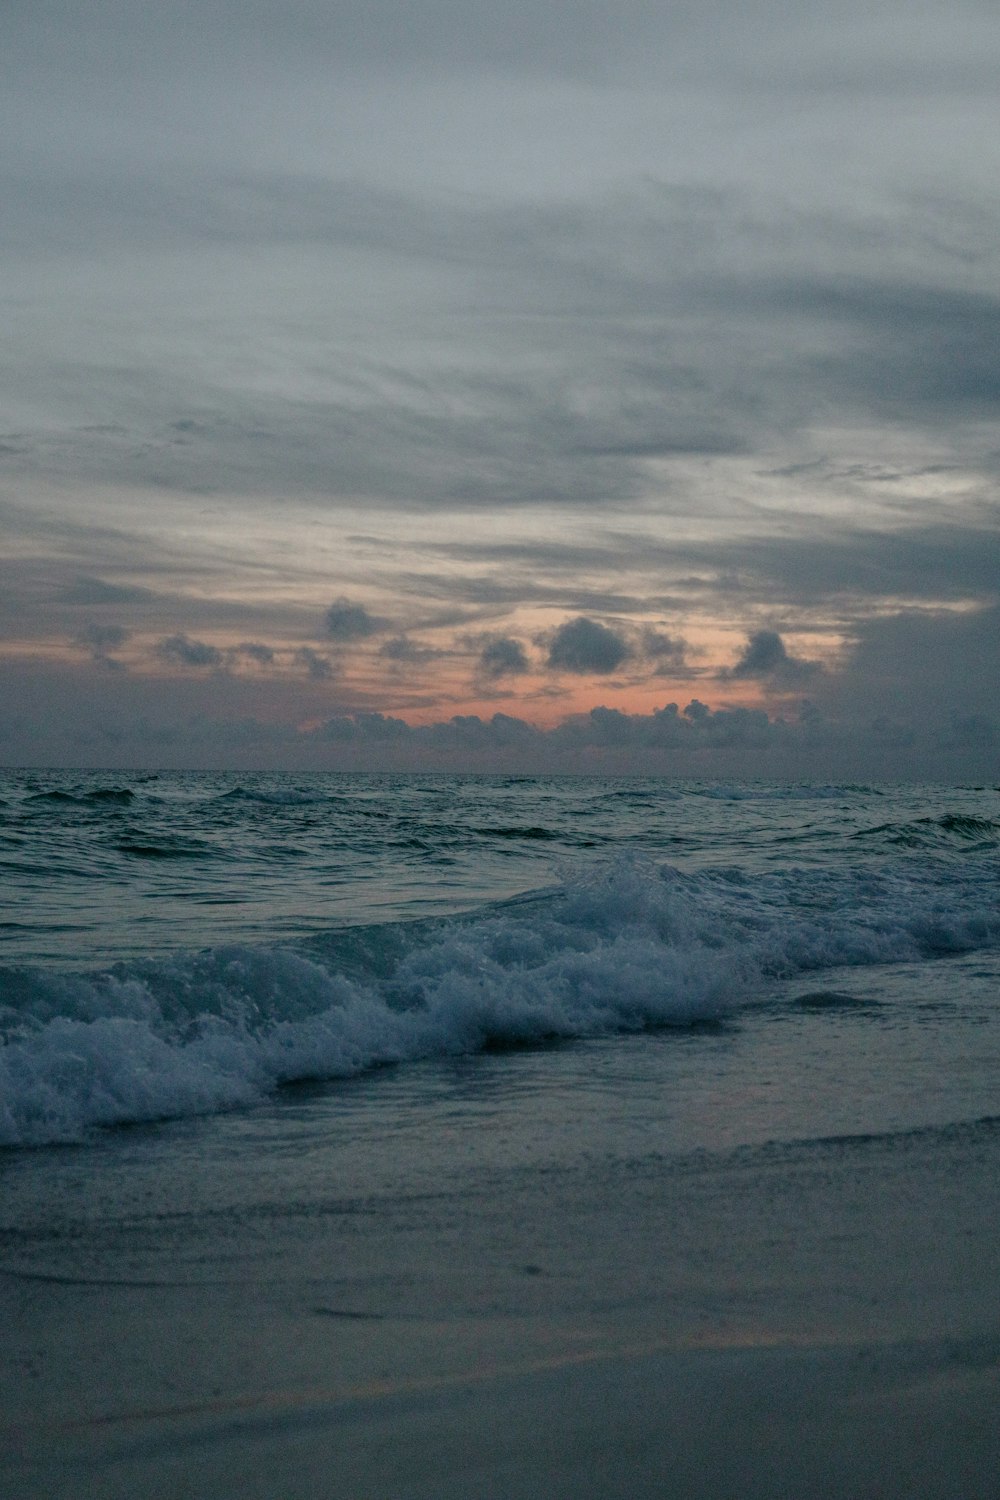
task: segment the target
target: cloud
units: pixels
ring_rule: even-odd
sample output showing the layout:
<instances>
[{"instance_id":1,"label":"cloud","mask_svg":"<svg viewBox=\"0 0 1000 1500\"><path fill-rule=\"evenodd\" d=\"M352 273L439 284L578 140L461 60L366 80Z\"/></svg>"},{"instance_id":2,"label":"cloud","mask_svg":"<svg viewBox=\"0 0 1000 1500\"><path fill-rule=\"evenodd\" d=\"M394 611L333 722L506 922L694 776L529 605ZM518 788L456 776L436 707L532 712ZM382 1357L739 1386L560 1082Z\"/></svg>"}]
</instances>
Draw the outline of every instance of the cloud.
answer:
<instances>
[{"instance_id":1,"label":"cloud","mask_svg":"<svg viewBox=\"0 0 1000 1500\"><path fill-rule=\"evenodd\" d=\"M619 634L596 621L582 616L563 623L554 633L549 644L548 665L551 669L584 674L607 674L615 671L631 654L628 644Z\"/></svg>"},{"instance_id":2,"label":"cloud","mask_svg":"<svg viewBox=\"0 0 1000 1500\"><path fill-rule=\"evenodd\" d=\"M112 670L124 670L123 664L109 654L125 645L129 638L129 631L117 624L90 622L79 631L74 638L74 643L90 652L94 662L107 667Z\"/></svg>"},{"instance_id":3,"label":"cloud","mask_svg":"<svg viewBox=\"0 0 1000 1500\"><path fill-rule=\"evenodd\" d=\"M221 687L220 669L262 691L290 690L289 723L310 722L324 693L301 679L337 676L350 703L434 718L458 679L430 670L431 650L460 628L481 633L457 644L480 696L508 694L531 665L578 676L626 671L607 695L624 704L641 679L715 670L698 645L761 622L727 680L809 692L854 724L882 714L924 735L991 714L956 645L963 638L985 681L997 658L987 638L947 625L940 606L988 607L1000 576L997 437L1000 241L993 120L1000 35L987 0L959 0L920 21L890 0L831 0L821 8L764 0L569 0L564 13L524 0L252 0L181 0L179 13L198 19L198 49L168 5L9 0L4 28L7 86L0 94L4 280L12 315L0 349L0 382L19 394L0 444L0 503L8 545L0 605L9 650L42 655L41 641L68 640L109 663L118 647L79 633L89 616L130 628L130 689L144 641L179 668L168 687ZM843 671L820 670L785 647L814 635L842 644ZM552 675L550 693L581 685Z\"/></svg>"},{"instance_id":4,"label":"cloud","mask_svg":"<svg viewBox=\"0 0 1000 1500\"><path fill-rule=\"evenodd\" d=\"M1000 723L996 718L982 714L959 714L953 718L949 726L948 744L959 749L973 748L991 750L1000 742Z\"/></svg>"},{"instance_id":5,"label":"cloud","mask_svg":"<svg viewBox=\"0 0 1000 1500\"><path fill-rule=\"evenodd\" d=\"M165 660L181 666L200 668L218 668L224 665L224 653L217 648L207 643L193 639L183 632L161 640L156 647L157 654Z\"/></svg>"},{"instance_id":6,"label":"cloud","mask_svg":"<svg viewBox=\"0 0 1000 1500\"><path fill-rule=\"evenodd\" d=\"M274 665L275 655L274 649L264 643L254 642L244 642L230 650L230 657L244 657L262 666Z\"/></svg>"},{"instance_id":7,"label":"cloud","mask_svg":"<svg viewBox=\"0 0 1000 1500\"><path fill-rule=\"evenodd\" d=\"M1000 518L994 505L970 504L970 514L947 522L924 522L921 513L940 509L940 503L930 498L935 492L935 475L897 473L891 477L903 483L911 523L857 530L853 517L838 526L802 526L798 535L752 538L712 545L697 544L682 551L689 561L712 570L739 580L743 589L762 598L776 594L784 602L813 607L833 602L866 610L871 601L929 601L990 600L996 595L1000 573ZM878 483L858 484L851 479L859 508L877 504ZM835 489L841 476L838 464L825 464L817 482L821 489ZM968 485L970 479L959 472L955 478Z\"/></svg>"},{"instance_id":8,"label":"cloud","mask_svg":"<svg viewBox=\"0 0 1000 1500\"><path fill-rule=\"evenodd\" d=\"M125 628L118 625L96 623L90 622L75 637L77 643L98 651L104 652L121 647L127 641L129 633Z\"/></svg>"},{"instance_id":9,"label":"cloud","mask_svg":"<svg viewBox=\"0 0 1000 1500\"><path fill-rule=\"evenodd\" d=\"M365 639L379 632L383 627L382 622L373 617L364 606L353 603L344 597L334 602L325 613L325 624L327 632L335 641L346 643Z\"/></svg>"},{"instance_id":10,"label":"cloud","mask_svg":"<svg viewBox=\"0 0 1000 1500\"><path fill-rule=\"evenodd\" d=\"M816 702L769 710L711 705L696 699L635 713L605 703L548 727L510 714L434 716L432 704L423 708L427 721L412 725L396 713L359 710L338 686L317 685L277 671L263 677L201 669L163 677L92 672L64 659L0 658L0 702L18 706L16 716L4 715L5 753L16 764L162 765L308 769L489 770L524 773L608 771L635 774L822 779L995 780L1000 727L995 702L1000 636L996 611L965 618L879 621L857 649L857 668L816 677ZM902 642L921 637L928 649L906 681L881 675ZM938 672L956 669L943 697Z\"/></svg>"},{"instance_id":11,"label":"cloud","mask_svg":"<svg viewBox=\"0 0 1000 1500\"><path fill-rule=\"evenodd\" d=\"M520 641L512 637L500 636L487 641L483 646L478 659L477 669L485 678L494 679L526 673L530 666L524 647Z\"/></svg>"},{"instance_id":12,"label":"cloud","mask_svg":"<svg viewBox=\"0 0 1000 1500\"><path fill-rule=\"evenodd\" d=\"M149 589L112 584L96 577L80 577L60 590L59 597L63 603L89 606L112 605L146 602L156 597Z\"/></svg>"},{"instance_id":13,"label":"cloud","mask_svg":"<svg viewBox=\"0 0 1000 1500\"><path fill-rule=\"evenodd\" d=\"M881 473L861 475L829 454L811 466L810 482L816 495L841 494L846 486L860 511L871 512L887 492L894 506L881 529L869 523L859 531L855 516L787 519L780 535L744 534L735 521L718 537L687 539L648 530L609 530L605 543L584 545L555 538L495 541L476 537L433 544L427 548L469 568L503 570L504 580L465 575L453 585L466 597L503 603L520 599L562 602L571 589L594 598L592 608L625 613L650 603L636 592L596 592L591 581L595 574L624 581L653 571L664 588L677 591L665 607L682 609L681 593L756 598L811 606L839 603L854 607L889 598L935 600L992 599L1000 576L1000 514L990 484L980 500L973 478L947 464L934 472L881 465ZM974 488L968 509L946 522L926 519L941 510L936 487L951 483ZM800 492L803 481L791 473L776 477L790 480L789 505ZM446 586L446 575L427 575L427 586ZM745 481L753 482L753 468L747 468Z\"/></svg>"},{"instance_id":14,"label":"cloud","mask_svg":"<svg viewBox=\"0 0 1000 1500\"><path fill-rule=\"evenodd\" d=\"M909 610L860 622L852 648L841 672L828 674L815 688L815 696L830 715L848 722L866 722L876 718L911 725L918 734L954 742L960 724L979 726L994 721L997 711L997 685L1000 681L1000 605L979 609Z\"/></svg>"},{"instance_id":15,"label":"cloud","mask_svg":"<svg viewBox=\"0 0 1000 1500\"><path fill-rule=\"evenodd\" d=\"M119 167L83 181L73 172L53 182L35 172L5 184L5 215L24 227L25 245L49 244L66 254L67 224L93 226L72 254L96 265L93 295L133 322L99 352L84 345L77 300L65 289L65 333L25 338L4 355L39 409L71 414L34 432L18 466L198 492L207 486L229 494L289 492L387 505L509 504L620 505L648 492L650 466L752 452L831 417L869 419L875 403L886 421L936 425L963 446L975 436L954 430L956 412L982 417L996 394L992 355L1000 327L1000 298L958 268L988 261L996 229L973 199L953 205L950 246L942 245L940 205L914 199L894 205L895 229L880 212L790 204L781 187L755 193L707 182L681 186L630 173L627 186L531 203L347 178L210 166L207 161L184 172L153 165L141 180ZM230 363L209 360L196 308L182 328L150 289L143 258L159 251L167 235L197 266L222 245L276 321L268 358L229 288L216 285L203 308L229 332ZM407 311L405 344L393 324L414 277L424 290ZM264 271L277 254L291 270L278 298ZM442 351L442 302L454 315L461 337ZM265 362L253 387L235 377L242 357ZM317 309L313 277L318 269L339 294ZM486 289L480 312L470 308L462 289L468 276ZM364 337L339 309L357 304ZM316 271L292 274L306 248ZM48 225L35 222L43 200L50 204ZM114 424L92 420L101 409L115 413ZM53 370L55 345L70 364ZM207 297L192 278L190 298Z\"/></svg>"},{"instance_id":16,"label":"cloud","mask_svg":"<svg viewBox=\"0 0 1000 1500\"><path fill-rule=\"evenodd\" d=\"M555 742L567 745L627 749L633 751L765 748L794 738L799 731L784 720L772 720L765 711L742 708L713 710L695 698L681 711L675 702L646 714L630 714L600 705L584 715L572 717L551 733Z\"/></svg>"},{"instance_id":17,"label":"cloud","mask_svg":"<svg viewBox=\"0 0 1000 1500\"><path fill-rule=\"evenodd\" d=\"M602 705L546 730L517 717L498 713L486 720L477 715L461 715L425 725L411 726L401 719L376 713L338 715L313 732L314 737L356 750L390 750L397 764L433 763L435 754L454 759L478 755L495 763L539 768L558 766L582 768L607 756L622 768L661 765L664 757L797 752L816 736L815 720L807 716L796 722L770 718L765 711L741 708L713 710L694 699L682 711L675 702L646 714L630 714Z\"/></svg>"},{"instance_id":18,"label":"cloud","mask_svg":"<svg viewBox=\"0 0 1000 1500\"><path fill-rule=\"evenodd\" d=\"M762 630L750 636L741 658L732 670L732 677L741 678L766 676L783 667L788 661L787 653L780 636L772 631Z\"/></svg>"},{"instance_id":19,"label":"cloud","mask_svg":"<svg viewBox=\"0 0 1000 1500\"><path fill-rule=\"evenodd\" d=\"M420 738L420 730L414 729L404 720L375 711L358 713L353 715L336 715L327 720L315 733L322 738L338 742L365 743L383 745L387 742L408 741L415 737Z\"/></svg>"},{"instance_id":20,"label":"cloud","mask_svg":"<svg viewBox=\"0 0 1000 1500\"><path fill-rule=\"evenodd\" d=\"M744 651L734 667L725 676L734 679L752 679L769 680L786 684L798 684L804 682L822 670L818 662L793 657L788 653L780 634L771 630L761 630L749 635Z\"/></svg>"},{"instance_id":21,"label":"cloud","mask_svg":"<svg viewBox=\"0 0 1000 1500\"><path fill-rule=\"evenodd\" d=\"M334 664L329 657L308 646L302 646L295 651L293 659L296 664L304 669L309 677L314 680L325 680L331 678L334 674Z\"/></svg>"},{"instance_id":22,"label":"cloud","mask_svg":"<svg viewBox=\"0 0 1000 1500\"><path fill-rule=\"evenodd\" d=\"M379 657L400 664L411 664L422 663L445 656L447 652L410 639L401 635L389 639L380 647L378 653Z\"/></svg>"},{"instance_id":23,"label":"cloud","mask_svg":"<svg viewBox=\"0 0 1000 1500\"><path fill-rule=\"evenodd\" d=\"M643 656L656 662L656 675L673 676L688 673L686 661L687 642L682 638L671 636L661 631L651 628L647 628L642 631L640 649Z\"/></svg>"}]
</instances>

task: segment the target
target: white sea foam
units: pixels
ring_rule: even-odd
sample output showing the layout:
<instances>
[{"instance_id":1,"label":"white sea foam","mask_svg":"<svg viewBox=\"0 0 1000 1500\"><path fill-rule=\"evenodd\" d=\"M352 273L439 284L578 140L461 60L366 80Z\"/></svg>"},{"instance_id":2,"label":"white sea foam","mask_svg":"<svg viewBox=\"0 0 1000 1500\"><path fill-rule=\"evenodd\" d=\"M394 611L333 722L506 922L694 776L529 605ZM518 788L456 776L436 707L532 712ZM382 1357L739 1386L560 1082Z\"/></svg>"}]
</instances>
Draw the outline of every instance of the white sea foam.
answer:
<instances>
[{"instance_id":1,"label":"white sea foam","mask_svg":"<svg viewBox=\"0 0 1000 1500\"><path fill-rule=\"evenodd\" d=\"M1 1018L7 1040L0 1054L0 1142L11 1145L79 1140L95 1127L216 1111L251 1104L286 1081L351 1076L376 1066L439 1055L476 1053L484 1048L691 1023L720 1015L764 992L769 978L849 964L874 964L966 950L1000 942L996 860L988 864L872 871L788 870L751 878L735 868L687 874L638 862L623 863L592 878L462 919L335 934L300 948L237 946L115 969L106 975L21 970L10 977Z\"/></svg>"}]
</instances>

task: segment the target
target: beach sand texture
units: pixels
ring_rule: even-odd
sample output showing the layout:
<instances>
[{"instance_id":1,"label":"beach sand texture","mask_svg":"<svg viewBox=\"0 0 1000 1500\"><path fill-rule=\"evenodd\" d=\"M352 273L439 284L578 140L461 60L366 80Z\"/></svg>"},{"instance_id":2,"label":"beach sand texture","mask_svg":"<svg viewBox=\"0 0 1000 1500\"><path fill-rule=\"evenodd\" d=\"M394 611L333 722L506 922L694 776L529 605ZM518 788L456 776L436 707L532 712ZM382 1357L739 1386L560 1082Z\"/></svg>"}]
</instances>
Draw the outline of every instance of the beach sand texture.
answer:
<instances>
[{"instance_id":1,"label":"beach sand texture","mask_svg":"<svg viewBox=\"0 0 1000 1500\"><path fill-rule=\"evenodd\" d=\"M2 1440L4 1492L26 1500L85 1500L339 1496L386 1500L439 1497L828 1496L993 1500L1000 1470L1000 1245L1000 1123L676 1153L625 1150L592 1124L586 1151L567 1153L579 1100L533 1089L540 1062L530 1052L423 1070L423 1114L405 1139L393 1079L358 1081L350 1107L356 1129L345 1136L345 1105L317 1091L262 1112L111 1136L74 1167L74 1151L8 1169L6 1249L0 1294L6 1348ZM593 1048L607 1075L637 1070L632 1038ZM448 1121L455 1146L450 1167L422 1152ZM284 1167L259 1181L250 1165L265 1142ZM646 1085L671 1058L654 1040L648 1049ZM565 1053L567 1084L584 1059ZM298 1160L281 1150L280 1137L298 1140ZM378 1138L395 1140L379 1169Z\"/></svg>"}]
</instances>

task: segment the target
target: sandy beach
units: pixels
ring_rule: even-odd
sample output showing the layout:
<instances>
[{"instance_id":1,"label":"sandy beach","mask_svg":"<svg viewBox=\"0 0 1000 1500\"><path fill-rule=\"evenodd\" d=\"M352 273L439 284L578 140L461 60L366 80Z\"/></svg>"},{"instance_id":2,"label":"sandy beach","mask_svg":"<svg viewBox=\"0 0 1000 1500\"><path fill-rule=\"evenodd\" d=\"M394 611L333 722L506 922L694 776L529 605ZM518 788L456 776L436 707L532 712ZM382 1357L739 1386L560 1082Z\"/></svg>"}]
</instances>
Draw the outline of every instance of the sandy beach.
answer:
<instances>
[{"instance_id":1,"label":"sandy beach","mask_svg":"<svg viewBox=\"0 0 1000 1500\"><path fill-rule=\"evenodd\" d=\"M439 1155L420 1178L421 1128L395 1138L394 1106L414 1108L413 1079L358 1082L352 1135L337 1146L346 1105L333 1091L277 1103L268 1113L114 1134L89 1149L7 1159L1 1312L6 1339L1 1460L4 1492L25 1500L94 1500L342 1496L357 1500L458 1500L467 1497L760 1497L820 1495L878 1500L993 1500L1000 1463L1000 1325L995 1292L1000 1280L1000 1129L992 1118L968 1126L666 1155L619 1154L613 1166L594 1148L560 1164L555 1142L573 1132L577 1095L563 1095L561 1137L551 1095L532 1092L531 1073L557 1061L527 1053L425 1073L428 1139L450 1118L456 1147L447 1173ZM362 1118L398 1142L395 1158L375 1158ZM613 1042L607 1065L636 1067L635 1040ZM268 1138L285 1175L262 1173L258 1151ZM596 1069L601 1057L567 1050L561 1066ZM492 1130L468 1128L492 1090ZM667 1043L650 1051L653 1069L673 1064ZM297 1158L281 1152L281 1132L297 1142Z\"/></svg>"},{"instance_id":2,"label":"sandy beach","mask_svg":"<svg viewBox=\"0 0 1000 1500\"><path fill-rule=\"evenodd\" d=\"M915 1500L992 1500L1000 1464L1000 1340L993 1338L831 1346L672 1347L654 1340L627 1348L582 1338L578 1347L541 1352L557 1336L542 1327L467 1330L338 1327L296 1357L294 1322L245 1320L238 1311L200 1306L180 1317L165 1307L150 1319L147 1299L102 1290L91 1302L93 1344L133 1324L130 1383L111 1359L102 1379L78 1386L71 1370L20 1370L40 1404L4 1432L8 1492L28 1500L217 1497L363 1497L367 1500L458 1500L462 1497L614 1497L833 1496ZM182 1374L182 1351L212 1343L217 1357ZM177 1361L162 1361L163 1342L175 1344Z\"/></svg>"}]
</instances>

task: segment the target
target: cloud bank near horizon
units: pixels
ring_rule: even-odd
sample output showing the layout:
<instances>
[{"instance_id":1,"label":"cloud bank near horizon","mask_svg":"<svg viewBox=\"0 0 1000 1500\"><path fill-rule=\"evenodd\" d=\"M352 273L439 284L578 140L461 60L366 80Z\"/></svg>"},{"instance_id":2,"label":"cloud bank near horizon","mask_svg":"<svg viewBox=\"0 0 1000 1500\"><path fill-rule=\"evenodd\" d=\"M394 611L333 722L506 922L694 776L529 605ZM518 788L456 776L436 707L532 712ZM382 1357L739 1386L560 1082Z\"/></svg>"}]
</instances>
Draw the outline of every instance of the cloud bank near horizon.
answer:
<instances>
[{"instance_id":1,"label":"cloud bank near horizon","mask_svg":"<svg viewBox=\"0 0 1000 1500\"><path fill-rule=\"evenodd\" d=\"M178 669L194 657L201 673L182 672L174 697L164 695L162 683L139 677L124 694L119 673L100 670L113 641L80 642L92 651L88 677L61 664L5 664L0 681L12 710L0 715L0 752L8 764L320 770L354 769L609 773L840 778L981 780L995 776L1000 746L1000 718L995 709L995 677L983 679L981 661L999 663L1000 607L957 615L899 615L868 625L841 672L801 671L776 633L760 632L746 640L741 658L756 675L780 677L790 661L797 687L809 686L810 695L787 696L765 708L737 704L712 708L696 696L633 713L605 704L565 714L546 724L504 711L426 717L417 723L372 707L344 706L320 717L336 688L325 671L299 673L312 695L312 717L301 718L306 702L283 675L270 675L269 718L260 718L260 675L274 667L268 648L250 642L220 661L203 659L196 641L163 643ZM927 675L951 682L949 698L935 704L925 690ZM38 757L37 746L55 747L59 754ZM899 672L900 659L911 663L909 680Z\"/></svg>"}]
</instances>

